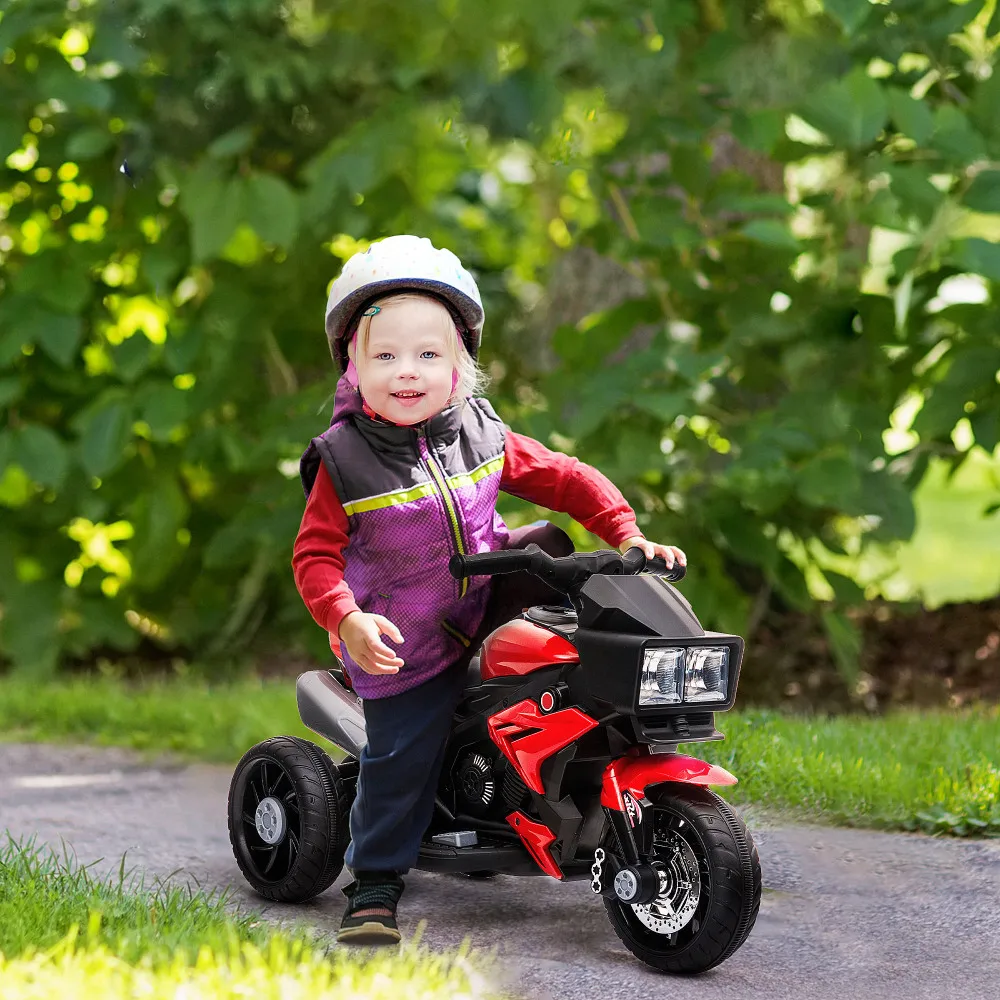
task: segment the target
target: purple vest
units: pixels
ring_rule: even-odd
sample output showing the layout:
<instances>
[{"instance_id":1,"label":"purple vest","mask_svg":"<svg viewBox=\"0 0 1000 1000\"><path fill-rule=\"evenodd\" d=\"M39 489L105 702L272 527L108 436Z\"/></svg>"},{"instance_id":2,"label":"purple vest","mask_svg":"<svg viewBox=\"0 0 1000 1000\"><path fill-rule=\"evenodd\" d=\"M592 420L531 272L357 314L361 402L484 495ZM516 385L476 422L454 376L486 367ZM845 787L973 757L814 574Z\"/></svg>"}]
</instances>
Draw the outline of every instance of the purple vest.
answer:
<instances>
[{"instance_id":1,"label":"purple vest","mask_svg":"<svg viewBox=\"0 0 1000 1000\"><path fill-rule=\"evenodd\" d=\"M383 635L383 640L401 656L405 665L394 675L368 675L344 652L344 661L355 690L361 698L385 698L417 686L446 669L460 657L480 625L490 591L489 577L476 577L457 582L446 570L452 553L477 553L505 548L510 534L495 508L504 460L505 427L487 400L476 398L444 410L417 428L395 426L373 420L364 414L360 395L343 377L338 384L331 427L309 444L299 467L307 496L322 462L329 474L348 517L350 539L345 552L345 579L362 611L383 615L399 627L405 641L398 645Z\"/></svg>"}]
</instances>

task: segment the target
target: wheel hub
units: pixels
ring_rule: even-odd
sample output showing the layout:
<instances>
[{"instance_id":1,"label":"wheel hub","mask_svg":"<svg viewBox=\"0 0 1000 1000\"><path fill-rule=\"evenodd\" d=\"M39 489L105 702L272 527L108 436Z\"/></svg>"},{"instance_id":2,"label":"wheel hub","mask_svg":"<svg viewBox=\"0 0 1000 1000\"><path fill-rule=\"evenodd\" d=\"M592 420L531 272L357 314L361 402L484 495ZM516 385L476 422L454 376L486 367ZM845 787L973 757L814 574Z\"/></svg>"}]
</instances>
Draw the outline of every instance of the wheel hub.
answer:
<instances>
[{"instance_id":1,"label":"wheel hub","mask_svg":"<svg viewBox=\"0 0 1000 1000\"><path fill-rule=\"evenodd\" d=\"M652 863L660 878L660 891L658 896L649 904L636 904L632 906L638 920L649 929L657 933L667 935L675 934L689 923L695 914L701 897L702 882L696 855L685 838L675 832L666 839L656 844L658 858Z\"/></svg>"},{"instance_id":2,"label":"wheel hub","mask_svg":"<svg viewBox=\"0 0 1000 1000\"><path fill-rule=\"evenodd\" d=\"M263 841L269 845L279 844L284 837L287 825L285 811L282 803L271 795L261 800L256 809L254 819L257 832Z\"/></svg>"}]
</instances>

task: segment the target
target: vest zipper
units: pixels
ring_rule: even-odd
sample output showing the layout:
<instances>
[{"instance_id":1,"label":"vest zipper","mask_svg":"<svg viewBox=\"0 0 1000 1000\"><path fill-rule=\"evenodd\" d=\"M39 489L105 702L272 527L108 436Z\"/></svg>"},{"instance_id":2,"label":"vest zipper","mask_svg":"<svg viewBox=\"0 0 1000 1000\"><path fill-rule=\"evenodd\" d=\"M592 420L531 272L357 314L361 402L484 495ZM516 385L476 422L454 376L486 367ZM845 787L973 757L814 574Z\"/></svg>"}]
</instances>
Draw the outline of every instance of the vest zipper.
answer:
<instances>
[{"instance_id":1,"label":"vest zipper","mask_svg":"<svg viewBox=\"0 0 1000 1000\"><path fill-rule=\"evenodd\" d=\"M428 467L442 497L457 551L460 555L465 555L466 551L463 541L460 523L457 514L457 508L444 475L432 453L427 436L425 428L419 428L417 437L423 441L423 450L426 454ZM468 588L468 578L463 578L458 584L459 598L464 597Z\"/></svg>"}]
</instances>

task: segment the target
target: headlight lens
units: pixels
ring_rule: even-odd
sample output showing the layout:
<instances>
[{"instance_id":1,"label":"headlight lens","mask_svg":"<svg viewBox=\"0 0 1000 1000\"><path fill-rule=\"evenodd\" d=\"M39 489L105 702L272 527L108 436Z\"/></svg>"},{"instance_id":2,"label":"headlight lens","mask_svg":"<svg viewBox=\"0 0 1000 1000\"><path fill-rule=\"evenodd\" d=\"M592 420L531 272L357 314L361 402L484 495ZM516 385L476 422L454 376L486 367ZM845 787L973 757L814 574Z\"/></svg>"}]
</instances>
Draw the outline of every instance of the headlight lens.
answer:
<instances>
[{"instance_id":1,"label":"headlight lens","mask_svg":"<svg viewBox=\"0 0 1000 1000\"><path fill-rule=\"evenodd\" d=\"M727 701L729 676L729 647L704 646L681 648L649 648L644 651L639 693L639 707L693 703L719 703Z\"/></svg>"},{"instance_id":2,"label":"headlight lens","mask_svg":"<svg viewBox=\"0 0 1000 1000\"><path fill-rule=\"evenodd\" d=\"M654 706L680 703L684 672L685 650L676 648L652 648L644 652L639 694L639 706Z\"/></svg>"},{"instance_id":3,"label":"headlight lens","mask_svg":"<svg viewBox=\"0 0 1000 1000\"><path fill-rule=\"evenodd\" d=\"M729 673L729 651L727 647L692 647L687 649L685 676L684 701L690 703L723 702L727 700Z\"/></svg>"}]
</instances>

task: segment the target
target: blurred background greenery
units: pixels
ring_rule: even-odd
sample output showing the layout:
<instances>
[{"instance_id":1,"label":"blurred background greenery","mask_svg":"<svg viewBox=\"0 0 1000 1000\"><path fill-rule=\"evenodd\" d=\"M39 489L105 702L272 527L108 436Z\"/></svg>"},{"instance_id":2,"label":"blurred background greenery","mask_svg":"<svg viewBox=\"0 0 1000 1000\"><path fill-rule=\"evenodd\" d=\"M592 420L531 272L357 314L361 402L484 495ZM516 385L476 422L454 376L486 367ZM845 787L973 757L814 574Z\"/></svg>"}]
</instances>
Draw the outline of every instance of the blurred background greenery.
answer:
<instances>
[{"instance_id":1,"label":"blurred background greenery","mask_svg":"<svg viewBox=\"0 0 1000 1000\"><path fill-rule=\"evenodd\" d=\"M684 546L693 569L682 588L706 624L748 636L745 697L765 702L873 709L899 701L953 704L1000 697L1000 325L993 297L1000 282L1000 16L995 0L380 0L6 0L0 23L0 654L8 671L35 680L97 664L148 673L166 667L291 673L330 654L294 589L288 560L304 502L297 478L298 455L328 421L335 378L321 326L326 290L345 259L374 238L410 231L454 250L477 275L487 304L484 362L493 376L492 401L511 426L602 468L631 499L647 536ZM536 518L539 511L506 499L501 509L512 525ZM601 544L574 526L578 546Z\"/></svg>"}]
</instances>

